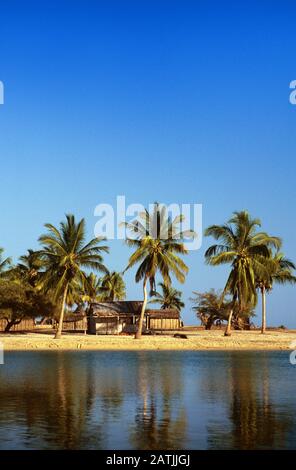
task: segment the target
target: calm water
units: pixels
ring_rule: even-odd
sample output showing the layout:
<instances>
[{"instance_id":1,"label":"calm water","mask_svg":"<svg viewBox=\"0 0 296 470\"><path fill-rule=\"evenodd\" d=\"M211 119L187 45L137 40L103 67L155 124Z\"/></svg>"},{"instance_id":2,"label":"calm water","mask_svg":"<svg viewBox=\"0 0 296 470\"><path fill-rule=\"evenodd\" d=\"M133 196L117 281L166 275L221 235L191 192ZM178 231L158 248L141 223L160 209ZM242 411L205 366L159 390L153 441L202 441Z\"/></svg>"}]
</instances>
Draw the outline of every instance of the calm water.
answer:
<instances>
[{"instance_id":1,"label":"calm water","mask_svg":"<svg viewBox=\"0 0 296 470\"><path fill-rule=\"evenodd\" d=\"M0 449L93 449L209 449L296 448L296 366L289 365L289 352L87 352L65 353L56 352L30 353L6 353L4 365L0 365Z\"/></svg>"}]
</instances>

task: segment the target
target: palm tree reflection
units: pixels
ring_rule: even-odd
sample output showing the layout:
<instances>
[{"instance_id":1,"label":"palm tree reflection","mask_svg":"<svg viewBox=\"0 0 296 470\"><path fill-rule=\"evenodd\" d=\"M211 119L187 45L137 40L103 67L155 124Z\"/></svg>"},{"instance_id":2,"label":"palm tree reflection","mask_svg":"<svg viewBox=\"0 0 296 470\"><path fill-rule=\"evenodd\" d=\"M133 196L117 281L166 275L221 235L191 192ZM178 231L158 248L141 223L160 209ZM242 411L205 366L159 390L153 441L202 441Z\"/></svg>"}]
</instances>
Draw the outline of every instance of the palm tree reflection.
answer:
<instances>
[{"instance_id":1,"label":"palm tree reflection","mask_svg":"<svg viewBox=\"0 0 296 470\"><path fill-rule=\"evenodd\" d=\"M270 374L275 372L269 362L270 358L268 354L264 355L248 354L243 356L231 352L229 359L227 381L220 381L217 401L225 402L230 426L225 426L223 430L215 423L208 427L208 442L210 448L254 449L259 448L287 448L287 440L290 432L295 424L293 416L295 410L280 412L274 403L270 393L271 385L271 379ZM209 368L206 373L210 375L213 373Z\"/></svg>"},{"instance_id":2,"label":"palm tree reflection","mask_svg":"<svg viewBox=\"0 0 296 470\"><path fill-rule=\"evenodd\" d=\"M185 441L187 425L185 408L182 402L183 388L182 365L170 360L169 352L167 356L159 356L156 354L138 353L139 363L137 370L137 388L136 392L138 399L134 420L132 427L130 440L133 448L140 449L179 449L185 446Z\"/></svg>"},{"instance_id":3,"label":"palm tree reflection","mask_svg":"<svg viewBox=\"0 0 296 470\"><path fill-rule=\"evenodd\" d=\"M83 368L79 368L79 377L77 377L77 370L75 362L69 355L63 353L59 354L50 354L42 358L38 365L38 371L28 371L28 360L26 364L26 374L18 374L8 377L0 383L0 423L7 425L8 421L15 426L16 431L21 430L23 440L22 447L29 448L53 448L72 449L87 446L101 447L103 443L103 436L102 425L91 422L91 411L93 407L96 391L92 363L86 361Z\"/></svg>"}]
</instances>

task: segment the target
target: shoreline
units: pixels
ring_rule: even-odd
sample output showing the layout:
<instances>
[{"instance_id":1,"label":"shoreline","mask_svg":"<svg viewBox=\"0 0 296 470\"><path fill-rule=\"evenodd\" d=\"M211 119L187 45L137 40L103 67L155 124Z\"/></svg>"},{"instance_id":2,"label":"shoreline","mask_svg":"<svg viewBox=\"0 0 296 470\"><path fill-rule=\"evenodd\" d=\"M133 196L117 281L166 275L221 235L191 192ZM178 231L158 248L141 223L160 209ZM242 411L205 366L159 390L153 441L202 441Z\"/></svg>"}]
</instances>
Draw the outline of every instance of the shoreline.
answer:
<instances>
[{"instance_id":1,"label":"shoreline","mask_svg":"<svg viewBox=\"0 0 296 470\"><path fill-rule=\"evenodd\" d=\"M86 335L78 333L74 334L66 334L59 340L55 340L53 334L35 333L16 333L0 334L0 342L3 346L4 352L17 351L122 351L220 351L275 351L284 350L288 351L296 348L296 345L291 345L292 341L296 343L296 331L290 331L280 332L268 331L263 335L258 331L233 331L230 337L225 338L222 330L217 330L209 331L203 330L194 333L185 331L182 333L187 334L187 339L175 338L173 336L163 335L143 336L141 340L135 340L133 336L120 336L105 335L99 336Z\"/></svg>"}]
</instances>

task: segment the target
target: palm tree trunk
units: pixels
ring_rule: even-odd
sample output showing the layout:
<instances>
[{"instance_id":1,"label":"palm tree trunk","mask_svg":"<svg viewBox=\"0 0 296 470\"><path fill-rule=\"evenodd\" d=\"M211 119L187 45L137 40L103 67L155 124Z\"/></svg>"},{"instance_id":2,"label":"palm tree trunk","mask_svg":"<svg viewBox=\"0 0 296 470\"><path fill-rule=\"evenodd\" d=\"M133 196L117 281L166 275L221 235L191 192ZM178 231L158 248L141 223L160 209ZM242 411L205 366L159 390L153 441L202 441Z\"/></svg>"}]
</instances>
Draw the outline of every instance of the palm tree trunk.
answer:
<instances>
[{"instance_id":1,"label":"palm tree trunk","mask_svg":"<svg viewBox=\"0 0 296 470\"><path fill-rule=\"evenodd\" d=\"M141 339L142 333L143 324L145 311L147 303L148 298L147 293L147 278L145 277L143 285L144 300L143 301L141 312L138 329L135 335L135 339Z\"/></svg>"},{"instance_id":2,"label":"palm tree trunk","mask_svg":"<svg viewBox=\"0 0 296 470\"><path fill-rule=\"evenodd\" d=\"M229 315L226 329L224 333L224 336L231 336L231 325L233 314L234 309L236 300L238 295L234 294L231 309Z\"/></svg>"},{"instance_id":3,"label":"palm tree trunk","mask_svg":"<svg viewBox=\"0 0 296 470\"><path fill-rule=\"evenodd\" d=\"M233 313L233 308L231 308L229 315L226 329L224 333L224 336L231 336L231 325Z\"/></svg>"},{"instance_id":4,"label":"palm tree trunk","mask_svg":"<svg viewBox=\"0 0 296 470\"><path fill-rule=\"evenodd\" d=\"M66 300L67 293L68 289L68 283L65 288L62 301L62 305L60 315L58 327L56 334L54 339L60 339L62 334L63 323L64 315Z\"/></svg>"},{"instance_id":5,"label":"palm tree trunk","mask_svg":"<svg viewBox=\"0 0 296 470\"><path fill-rule=\"evenodd\" d=\"M264 285L261 289L262 299L262 320L261 333L264 334L266 330L266 292L265 287Z\"/></svg>"}]
</instances>

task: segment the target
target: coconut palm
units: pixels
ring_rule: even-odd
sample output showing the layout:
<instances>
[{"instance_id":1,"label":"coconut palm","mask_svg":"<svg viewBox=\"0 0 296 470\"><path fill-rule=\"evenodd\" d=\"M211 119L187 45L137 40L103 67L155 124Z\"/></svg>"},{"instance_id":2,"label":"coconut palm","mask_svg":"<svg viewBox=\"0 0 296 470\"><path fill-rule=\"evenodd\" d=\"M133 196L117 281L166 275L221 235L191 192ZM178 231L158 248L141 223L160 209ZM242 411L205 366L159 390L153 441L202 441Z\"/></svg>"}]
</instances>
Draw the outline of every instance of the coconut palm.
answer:
<instances>
[{"instance_id":1,"label":"coconut palm","mask_svg":"<svg viewBox=\"0 0 296 470\"><path fill-rule=\"evenodd\" d=\"M101 279L96 275L92 272L88 275L87 275L81 288L81 297L83 302L87 302L89 304L97 301L100 300L101 292Z\"/></svg>"},{"instance_id":2,"label":"coconut palm","mask_svg":"<svg viewBox=\"0 0 296 470\"><path fill-rule=\"evenodd\" d=\"M0 277L5 277L7 273L7 271L11 266L11 258L8 257L3 259L2 254L3 256L4 249L2 248L0 248Z\"/></svg>"},{"instance_id":3,"label":"coconut palm","mask_svg":"<svg viewBox=\"0 0 296 470\"><path fill-rule=\"evenodd\" d=\"M239 307L243 308L256 303L256 284L255 273L260 277L265 275L266 271L264 259L270 257L270 247L278 248L281 244L281 240L277 237L272 237L264 232L258 232L257 228L261 226L260 220L251 218L247 211L235 212L226 225L213 225L207 228L205 232L205 236L211 236L221 243L210 246L205 253L206 262L211 265L216 266L224 264L231 264L231 270L224 289L223 294L230 293L232 296L232 307L229 313L227 326L225 332L225 336L230 336L231 322L235 305L238 301Z\"/></svg>"},{"instance_id":4,"label":"coconut palm","mask_svg":"<svg viewBox=\"0 0 296 470\"><path fill-rule=\"evenodd\" d=\"M262 273L261 276L257 276L256 281L256 287L260 290L262 301L262 316L261 333L264 334L266 330L266 292L272 291L273 283L284 284L288 283L291 284L296 284L296 278L293 274L296 268L295 264L292 261L285 257L283 253L278 252L269 257L262 260L264 264L265 268L265 273Z\"/></svg>"},{"instance_id":5,"label":"coconut palm","mask_svg":"<svg viewBox=\"0 0 296 470\"><path fill-rule=\"evenodd\" d=\"M144 315L148 299L147 286L148 281L150 285L150 296L155 292L155 281L157 273L161 275L165 285L169 286L171 283L171 273L175 276L178 281L182 283L185 281L185 276L188 271L188 267L178 255L184 255L188 253L183 241L185 237L192 237L195 235L193 231L189 230L185 232L180 232L180 225L184 219L183 215L177 217L173 220L168 215L165 207L155 203L151 212L146 211L139 214L138 218L129 223L124 224L132 236L126 238L127 245L135 249L134 253L130 256L127 270L139 263L135 278L136 282L143 281L143 301L138 329L135 338L140 340L142 333Z\"/></svg>"},{"instance_id":6,"label":"coconut palm","mask_svg":"<svg viewBox=\"0 0 296 470\"><path fill-rule=\"evenodd\" d=\"M19 273L32 287L36 287L37 284L40 279L40 271L42 267L42 261L40 257L39 253L31 249L27 249L27 254L20 257L20 263L17 264L16 269Z\"/></svg>"},{"instance_id":7,"label":"coconut palm","mask_svg":"<svg viewBox=\"0 0 296 470\"><path fill-rule=\"evenodd\" d=\"M82 279L80 278L74 280L69 284L66 301L66 305L72 307L75 305L77 306L75 313L81 313L85 308L87 303L87 311L91 303L101 300L101 280L97 275L92 272L88 273L90 274L85 274Z\"/></svg>"},{"instance_id":8,"label":"coconut palm","mask_svg":"<svg viewBox=\"0 0 296 470\"><path fill-rule=\"evenodd\" d=\"M151 300L150 303L154 303L161 304L161 309L166 309L175 308L180 312L185 305L181 299L182 292L162 282L161 281L158 285L162 288L162 293L155 292L154 295L155 299Z\"/></svg>"},{"instance_id":9,"label":"coconut palm","mask_svg":"<svg viewBox=\"0 0 296 470\"><path fill-rule=\"evenodd\" d=\"M66 221L61 221L59 229L51 224L46 224L47 233L38 238L43 248L38 252L43 262L44 269L43 288L47 291L53 290L55 299L61 301L61 307L58 328L55 337L57 339L61 337L67 294L77 283L84 283L86 278L86 274L82 268L106 272L103 262L102 252L108 253L108 247L100 244L104 238L94 238L85 244L85 221L83 219L76 223L74 215L66 215Z\"/></svg>"},{"instance_id":10,"label":"coconut palm","mask_svg":"<svg viewBox=\"0 0 296 470\"><path fill-rule=\"evenodd\" d=\"M102 301L106 301L123 300L126 298L126 291L125 284L123 278L121 274L115 271L111 272L108 271L105 275L101 280L101 285L100 289L101 295L100 297Z\"/></svg>"}]
</instances>

